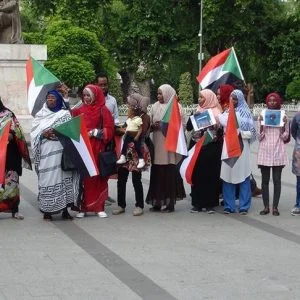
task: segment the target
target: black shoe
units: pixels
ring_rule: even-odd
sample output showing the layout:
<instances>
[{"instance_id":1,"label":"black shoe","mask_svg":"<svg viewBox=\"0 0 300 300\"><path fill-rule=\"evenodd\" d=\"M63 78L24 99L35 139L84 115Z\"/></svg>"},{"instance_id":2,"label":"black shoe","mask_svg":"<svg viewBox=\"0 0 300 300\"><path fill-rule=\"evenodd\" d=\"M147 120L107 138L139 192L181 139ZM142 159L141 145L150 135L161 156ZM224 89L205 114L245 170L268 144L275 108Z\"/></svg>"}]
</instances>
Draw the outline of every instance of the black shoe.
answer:
<instances>
[{"instance_id":1,"label":"black shoe","mask_svg":"<svg viewBox=\"0 0 300 300\"><path fill-rule=\"evenodd\" d=\"M49 213L44 213L43 219L46 221L53 221L52 215Z\"/></svg>"},{"instance_id":2,"label":"black shoe","mask_svg":"<svg viewBox=\"0 0 300 300\"><path fill-rule=\"evenodd\" d=\"M157 212L161 211L161 207L159 206L154 206L150 208L150 212Z\"/></svg>"},{"instance_id":3,"label":"black shoe","mask_svg":"<svg viewBox=\"0 0 300 300\"><path fill-rule=\"evenodd\" d=\"M194 207L193 206L190 210L190 213L199 213L200 211L198 208Z\"/></svg>"},{"instance_id":4,"label":"black shoe","mask_svg":"<svg viewBox=\"0 0 300 300\"><path fill-rule=\"evenodd\" d=\"M224 206L224 200L223 200L221 201L220 202L220 206Z\"/></svg>"},{"instance_id":5,"label":"black shoe","mask_svg":"<svg viewBox=\"0 0 300 300\"><path fill-rule=\"evenodd\" d=\"M248 213L248 211L246 210L240 210L239 213L241 215L247 215Z\"/></svg>"},{"instance_id":6,"label":"black shoe","mask_svg":"<svg viewBox=\"0 0 300 300\"><path fill-rule=\"evenodd\" d=\"M279 216L280 214L278 210L279 209L274 207L272 211L272 215L275 216Z\"/></svg>"},{"instance_id":7,"label":"black shoe","mask_svg":"<svg viewBox=\"0 0 300 300\"><path fill-rule=\"evenodd\" d=\"M261 212L260 210L260 215L266 215L270 213L270 211L268 207L265 207Z\"/></svg>"},{"instance_id":8,"label":"black shoe","mask_svg":"<svg viewBox=\"0 0 300 300\"><path fill-rule=\"evenodd\" d=\"M216 212L214 208L206 208L207 215L208 214L214 214Z\"/></svg>"},{"instance_id":9,"label":"black shoe","mask_svg":"<svg viewBox=\"0 0 300 300\"><path fill-rule=\"evenodd\" d=\"M62 219L67 220L73 220L73 218L69 213L67 210L64 210L62 213Z\"/></svg>"}]
</instances>

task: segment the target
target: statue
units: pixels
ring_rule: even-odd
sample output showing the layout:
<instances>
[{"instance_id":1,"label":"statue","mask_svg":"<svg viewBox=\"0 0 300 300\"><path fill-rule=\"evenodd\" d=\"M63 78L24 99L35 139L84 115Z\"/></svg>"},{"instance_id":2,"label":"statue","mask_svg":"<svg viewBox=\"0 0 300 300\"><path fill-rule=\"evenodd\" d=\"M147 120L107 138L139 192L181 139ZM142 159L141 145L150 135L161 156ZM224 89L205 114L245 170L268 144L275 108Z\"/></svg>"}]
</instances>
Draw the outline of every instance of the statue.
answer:
<instances>
[{"instance_id":1,"label":"statue","mask_svg":"<svg viewBox=\"0 0 300 300\"><path fill-rule=\"evenodd\" d=\"M19 5L18 0L0 0L0 44L20 44L24 42L21 35L21 23L20 18Z\"/></svg>"}]
</instances>

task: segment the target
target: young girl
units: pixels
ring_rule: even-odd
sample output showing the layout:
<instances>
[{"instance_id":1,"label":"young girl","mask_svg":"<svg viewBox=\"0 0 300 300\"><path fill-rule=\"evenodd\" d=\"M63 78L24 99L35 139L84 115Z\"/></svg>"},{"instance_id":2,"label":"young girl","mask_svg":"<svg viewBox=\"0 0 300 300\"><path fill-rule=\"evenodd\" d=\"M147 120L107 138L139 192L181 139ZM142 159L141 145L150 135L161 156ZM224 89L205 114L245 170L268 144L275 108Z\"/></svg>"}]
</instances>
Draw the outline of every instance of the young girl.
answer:
<instances>
[{"instance_id":1,"label":"young girl","mask_svg":"<svg viewBox=\"0 0 300 300\"><path fill-rule=\"evenodd\" d=\"M142 128L142 124L143 124L141 116L140 118L141 110L140 106L130 106L129 104L128 115L128 119L126 120L127 128L126 126L126 131L124 137L122 149L120 158L117 162L117 164L122 164L126 163L126 156L128 145L133 142L135 146L135 149L137 153L139 158L139 162L137 166L137 168L142 169L145 165L145 163L141 149L141 145L142 139L141 140Z\"/></svg>"},{"instance_id":2,"label":"young girl","mask_svg":"<svg viewBox=\"0 0 300 300\"><path fill-rule=\"evenodd\" d=\"M258 130L259 134L258 136L259 142L258 157L257 162L258 166L261 170L262 178L262 195L264 204L264 208L260 213L260 215L264 215L269 214L270 210L269 205L269 189L270 171L272 168L272 173L274 186L273 205L272 214L275 216L279 216L278 206L281 192L281 176L283 167L288 164L288 158L285 150L284 143L289 138L289 127L286 116L284 116L284 127L276 127L262 126L263 117L259 115L258 122ZM271 93L266 98L266 104L268 109L276 110L280 110L281 106L281 97L276 93Z\"/></svg>"}]
</instances>

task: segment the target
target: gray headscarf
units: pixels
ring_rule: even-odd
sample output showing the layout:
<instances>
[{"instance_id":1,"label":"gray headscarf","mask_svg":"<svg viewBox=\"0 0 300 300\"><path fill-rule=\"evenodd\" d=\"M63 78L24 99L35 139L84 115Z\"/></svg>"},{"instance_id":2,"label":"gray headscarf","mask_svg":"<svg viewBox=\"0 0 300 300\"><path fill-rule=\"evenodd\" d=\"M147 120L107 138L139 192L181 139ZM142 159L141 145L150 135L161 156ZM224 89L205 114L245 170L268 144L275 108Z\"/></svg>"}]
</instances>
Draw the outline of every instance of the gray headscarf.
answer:
<instances>
[{"instance_id":1,"label":"gray headscarf","mask_svg":"<svg viewBox=\"0 0 300 300\"><path fill-rule=\"evenodd\" d=\"M142 112L147 113L147 108L150 102L150 98L148 97L143 96L138 93L134 93L127 97L127 103L132 106L136 106L140 107Z\"/></svg>"},{"instance_id":2,"label":"gray headscarf","mask_svg":"<svg viewBox=\"0 0 300 300\"><path fill-rule=\"evenodd\" d=\"M176 96L176 92L174 88L168 84L164 84L159 87L159 88L161 91L163 96L164 102L164 103L168 103L175 94Z\"/></svg>"}]
</instances>

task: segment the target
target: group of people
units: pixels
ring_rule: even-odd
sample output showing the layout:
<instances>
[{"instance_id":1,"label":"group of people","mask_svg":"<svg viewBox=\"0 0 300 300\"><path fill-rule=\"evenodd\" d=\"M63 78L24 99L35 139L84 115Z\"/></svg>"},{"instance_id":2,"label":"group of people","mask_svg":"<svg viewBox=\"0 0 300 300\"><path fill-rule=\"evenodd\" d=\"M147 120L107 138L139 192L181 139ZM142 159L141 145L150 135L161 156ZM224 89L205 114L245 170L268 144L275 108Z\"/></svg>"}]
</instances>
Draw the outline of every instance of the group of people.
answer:
<instances>
[{"instance_id":1,"label":"group of people","mask_svg":"<svg viewBox=\"0 0 300 300\"><path fill-rule=\"evenodd\" d=\"M142 216L144 208L144 191L141 179L143 171L150 166L150 179L149 188L145 201L151 206L150 211L169 213L174 212L176 201L186 197L183 181L179 173L178 164L183 158L180 154L167 151L164 146L165 136L162 131L161 122L169 103L176 94L175 89L168 84L161 85L157 92L157 101L153 104L149 113L147 111L150 99L137 93L128 96L127 100L129 115L125 126L120 124L116 99L108 93L108 76L104 73L98 76L95 83L86 85L82 93L82 105L72 110L67 104L66 95L58 90L49 91L42 109L36 114L32 125L31 142L34 165L38 178L38 203L45 220L52 221L54 214L62 213L62 218L68 220L74 219L67 208L76 211L76 217L83 218L90 212L101 218L107 217L105 210L105 201L109 199L108 190L109 177L97 176L82 178L76 169L66 170L62 167L63 147L55 133L54 128L76 116L82 115L87 128L94 157L106 149L107 145L113 143L119 158L117 172L117 206L111 214L116 215L124 213L126 208L126 185L130 171L135 194L134 216ZM221 193L224 201L224 213L228 214L237 212L236 199L239 199L238 213L246 215L251 206L250 161L250 144L258 138L259 144L257 163L262 175L262 195L264 207L260 214L265 215L270 212L269 197L270 170L272 169L274 188L272 215L279 216L278 207L281 189L281 175L283 167L289 163L284 144L289 141L290 135L296 140L293 156L293 172L297 177L296 204L290 213L300 216L300 113L296 114L290 125L286 115L283 119L284 125L280 127L264 126L262 115L258 119L257 129L242 91L229 85L221 85L216 95L212 90L204 89L199 92L198 106L194 114L210 109L216 121L215 125L199 131L195 131L190 119L186 122L186 117L179 103L182 124L192 136L188 146L190 150L208 130L212 140L201 148L193 171L191 190L192 205L191 212L199 212L203 210L210 214L214 213ZM27 147L19 124L13 113L0 102L0 125L6 117L12 119L6 159L6 181L4 187L4 192L0 192L0 211L11 211L14 218L22 218L18 211L19 199L18 181L22 171L22 159L29 169L31 165ZM232 167L220 159L222 150L229 112L229 102L234 105L240 136L243 143L242 153ZM266 105L268 109L281 109L281 100L278 94L272 93L266 97Z\"/></svg>"}]
</instances>

